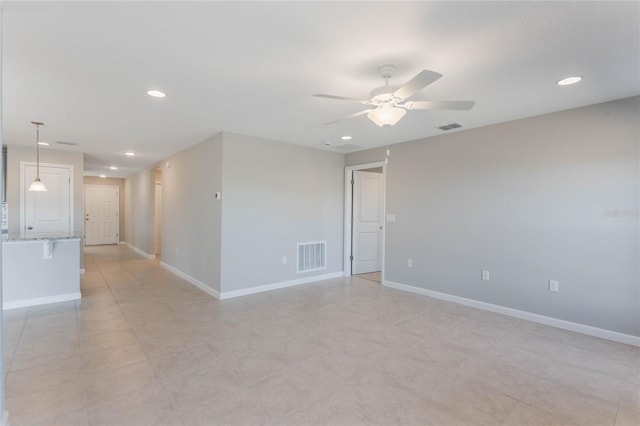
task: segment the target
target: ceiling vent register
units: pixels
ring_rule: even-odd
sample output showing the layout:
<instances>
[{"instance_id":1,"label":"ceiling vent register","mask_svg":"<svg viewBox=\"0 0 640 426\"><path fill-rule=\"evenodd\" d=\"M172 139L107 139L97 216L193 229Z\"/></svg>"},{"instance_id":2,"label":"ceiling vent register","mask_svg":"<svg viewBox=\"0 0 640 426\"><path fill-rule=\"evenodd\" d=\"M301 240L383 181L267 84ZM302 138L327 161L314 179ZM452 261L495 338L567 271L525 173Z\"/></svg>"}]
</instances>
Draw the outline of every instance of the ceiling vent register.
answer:
<instances>
[{"instance_id":1,"label":"ceiling vent register","mask_svg":"<svg viewBox=\"0 0 640 426\"><path fill-rule=\"evenodd\" d=\"M449 124L438 127L438 129L440 129L444 131L446 131L462 127L462 125L458 123L451 123Z\"/></svg>"}]
</instances>

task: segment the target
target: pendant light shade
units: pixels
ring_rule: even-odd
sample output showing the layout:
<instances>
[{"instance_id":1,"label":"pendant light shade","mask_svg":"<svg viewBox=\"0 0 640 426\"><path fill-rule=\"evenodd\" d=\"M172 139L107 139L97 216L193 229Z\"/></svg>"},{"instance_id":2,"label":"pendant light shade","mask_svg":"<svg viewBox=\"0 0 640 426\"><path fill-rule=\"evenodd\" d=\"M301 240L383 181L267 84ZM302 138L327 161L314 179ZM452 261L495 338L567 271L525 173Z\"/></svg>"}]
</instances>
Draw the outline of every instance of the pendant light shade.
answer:
<instances>
[{"instance_id":1,"label":"pendant light shade","mask_svg":"<svg viewBox=\"0 0 640 426\"><path fill-rule=\"evenodd\" d=\"M386 126L392 126L396 124L406 113L406 109L391 106L387 105L382 105L367 114L367 117L377 125L381 127Z\"/></svg>"},{"instance_id":2,"label":"pendant light shade","mask_svg":"<svg viewBox=\"0 0 640 426\"><path fill-rule=\"evenodd\" d=\"M39 171L39 126L44 125L44 123L32 121L31 123L36 126L36 148L37 160L36 162L37 172L35 180L32 182L28 190L34 192L45 192L47 191L46 187L42 181L40 180Z\"/></svg>"},{"instance_id":3,"label":"pendant light shade","mask_svg":"<svg viewBox=\"0 0 640 426\"><path fill-rule=\"evenodd\" d=\"M46 192L47 190L43 182L38 178L36 178L31 184L28 190L30 191L37 192Z\"/></svg>"}]
</instances>

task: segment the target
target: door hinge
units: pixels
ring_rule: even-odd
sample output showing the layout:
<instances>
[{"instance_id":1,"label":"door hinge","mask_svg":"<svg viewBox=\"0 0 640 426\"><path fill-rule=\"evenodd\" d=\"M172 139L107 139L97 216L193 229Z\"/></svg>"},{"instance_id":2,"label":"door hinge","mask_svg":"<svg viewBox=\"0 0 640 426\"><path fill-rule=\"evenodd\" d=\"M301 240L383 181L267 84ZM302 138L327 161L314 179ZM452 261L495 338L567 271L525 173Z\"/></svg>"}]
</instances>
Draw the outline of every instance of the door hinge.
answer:
<instances>
[{"instance_id":1,"label":"door hinge","mask_svg":"<svg viewBox=\"0 0 640 426\"><path fill-rule=\"evenodd\" d=\"M351 180L351 185L353 186L355 183L354 179Z\"/></svg>"},{"instance_id":2,"label":"door hinge","mask_svg":"<svg viewBox=\"0 0 640 426\"><path fill-rule=\"evenodd\" d=\"M353 259L353 255L350 256L350 261L353 261L354 257Z\"/></svg>"}]
</instances>

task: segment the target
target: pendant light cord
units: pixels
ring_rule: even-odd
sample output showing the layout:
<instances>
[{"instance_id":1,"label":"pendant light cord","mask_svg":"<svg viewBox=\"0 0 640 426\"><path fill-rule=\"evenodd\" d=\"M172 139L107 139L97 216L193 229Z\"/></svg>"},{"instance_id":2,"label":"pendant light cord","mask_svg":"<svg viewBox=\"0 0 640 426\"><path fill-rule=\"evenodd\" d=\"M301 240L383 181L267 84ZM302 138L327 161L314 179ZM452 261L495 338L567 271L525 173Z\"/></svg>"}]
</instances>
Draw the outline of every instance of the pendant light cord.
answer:
<instances>
[{"instance_id":1,"label":"pendant light cord","mask_svg":"<svg viewBox=\"0 0 640 426\"><path fill-rule=\"evenodd\" d=\"M36 140L37 159L37 179L40 180L39 175L39 123L38 125L37 123L36 128L37 137Z\"/></svg>"}]
</instances>

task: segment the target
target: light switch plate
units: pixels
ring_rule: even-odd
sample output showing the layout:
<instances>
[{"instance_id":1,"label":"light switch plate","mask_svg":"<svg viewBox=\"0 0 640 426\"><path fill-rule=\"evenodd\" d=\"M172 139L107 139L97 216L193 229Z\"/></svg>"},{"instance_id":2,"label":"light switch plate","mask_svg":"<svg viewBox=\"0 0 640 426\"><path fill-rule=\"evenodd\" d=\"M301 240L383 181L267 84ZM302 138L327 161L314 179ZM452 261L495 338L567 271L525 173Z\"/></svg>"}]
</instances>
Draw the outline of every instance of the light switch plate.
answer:
<instances>
[{"instance_id":1,"label":"light switch plate","mask_svg":"<svg viewBox=\"0 0 640 426\"><path fill-rule=\"evenodd\" d=\"M389 222L395 222L396 220L396 215L394 214L387 214L386 217L386 221Z\"/></svg>"},{"instance_id":2,"label":"light switch plate","mask_svg":"<svg viewBox=\"0 0 640 426\"><path fill-rule=\"evenodd\" d=\"M552 292L559 292L559 282L556 280L549 280L549 291Z\"/></svg>"}]
</instances>

